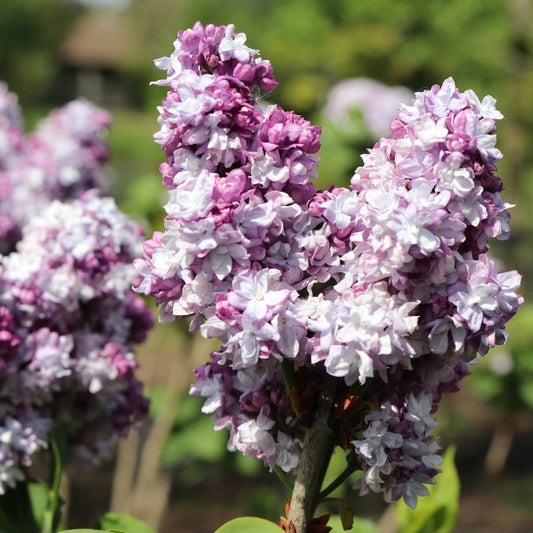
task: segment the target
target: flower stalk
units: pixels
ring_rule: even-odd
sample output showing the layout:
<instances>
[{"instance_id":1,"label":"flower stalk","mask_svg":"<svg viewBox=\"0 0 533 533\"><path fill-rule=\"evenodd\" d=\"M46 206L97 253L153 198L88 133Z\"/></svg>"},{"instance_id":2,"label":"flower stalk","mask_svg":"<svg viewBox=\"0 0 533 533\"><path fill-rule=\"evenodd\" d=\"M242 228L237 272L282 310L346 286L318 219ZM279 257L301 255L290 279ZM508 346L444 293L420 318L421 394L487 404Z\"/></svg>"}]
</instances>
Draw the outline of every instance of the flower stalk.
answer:
<instances>
[{"instance_id":1,"label":"flower stalk","mask_svg":"<svg viewBox=\"0 0 533 533\"><path fill-rule=\"evenodd\" d=\"M329 424L338 380L328 375L324 380L322 388L319 393L315 414L312 424L306 431L290 505L288 516L288 522L294 526L296 533L305 533L319 502L319 493L334 447L333 432Z\"/></svg>"},{"instance_id":2,"label":"flower stalk","mask_svg":"<svg viewBox=\"0 0 533 533\"><path fill-rule=\"evenodd\" d=\"M59 495L63 473L63 459L61 456L59 439L62 437L57 429L53 429L51 434L50 443L51 448L50 465L50 487L48 493L48 504L43 517L43 533L54 533L57 525L57 521L59 517L60 499Z\"/></svg>"}]
</instances>

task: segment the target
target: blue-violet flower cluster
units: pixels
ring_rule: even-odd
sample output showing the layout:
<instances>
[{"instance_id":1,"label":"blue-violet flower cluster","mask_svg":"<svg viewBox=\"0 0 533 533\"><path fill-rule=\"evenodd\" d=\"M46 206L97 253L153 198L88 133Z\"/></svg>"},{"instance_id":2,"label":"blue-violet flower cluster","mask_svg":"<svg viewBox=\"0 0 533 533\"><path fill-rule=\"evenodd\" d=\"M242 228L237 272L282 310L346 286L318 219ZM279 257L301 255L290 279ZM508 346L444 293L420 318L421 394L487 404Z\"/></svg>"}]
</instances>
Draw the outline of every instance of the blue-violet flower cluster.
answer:
<instances>
[{"instance_id":1,"label":"blue-violet flower cluster","mask_svg":"<svg viewBox=\"0 0 533 533\"><path fill-rule=\"evenodd\" d=\"M52 427L64 432L70 455L92 459L105 455L114 442L147 413L148 402L142 393L142 385L135 375L137 364L132 349L133 344L142 341L151 325L151 313L142 299L130 290L136 274L131 262L142 254L142 230L119 210L112 199L103 197L93 188L106 173L101 165L108 156L103 132L108 126L108 114L85 102L74 102L56 112L31 136L23 136L16 98L1 86L0 91L1 168L0 172L2 221L10 219L14 231L1 233L4 254L0 256L0 494L24 477L24 468L30 466L35 453L47 447Z\"/></svg>"},{"instance_id":2,"label":"blue-violet flower cluster","mask_svg":"<svg viewBox=\"0 0 533 533\"><path fill-rule=\"evenodd\" d=\"M320 129L293 112L274 105L265 107L256 95L276 87L271 65L245 44L245 36L232 26L197 25L179 33L172 54L155 62L168 76L156 83L169 88L159 112L160 130L155 136L168 158L159 168L169 193L164 230L145 243L145 258L135 262L142 279L136 289L157 299L163 321L192 315L191 329L222 342L208 363L198 369L191 394L206 398L203 411L214 415L215 428L230 430L229 448L263 460L269 467L291 472L298 463L304 431L325 374L337 377L335 441L357 460L364 473L360 491L382 492L387 500L403 498L413 507L439 470L438 446L431 430L437 425L434 416L442 393L457 390L457 384L468 372L467 363L505 339L504 327L523 301L516 293L521 277L515 272L499 272L487 254L489 237L507 237L510 206L500 198L502 182L494 173L501 154L495 147L496 120L502 118L490 96L480 101L472 91L460 92L451 78L415 96L410 104L401 106L391 126L391 136L378 141L355 172L350 187L316 191L312 181L316 174Z\"/></svg>"}]
</instances>

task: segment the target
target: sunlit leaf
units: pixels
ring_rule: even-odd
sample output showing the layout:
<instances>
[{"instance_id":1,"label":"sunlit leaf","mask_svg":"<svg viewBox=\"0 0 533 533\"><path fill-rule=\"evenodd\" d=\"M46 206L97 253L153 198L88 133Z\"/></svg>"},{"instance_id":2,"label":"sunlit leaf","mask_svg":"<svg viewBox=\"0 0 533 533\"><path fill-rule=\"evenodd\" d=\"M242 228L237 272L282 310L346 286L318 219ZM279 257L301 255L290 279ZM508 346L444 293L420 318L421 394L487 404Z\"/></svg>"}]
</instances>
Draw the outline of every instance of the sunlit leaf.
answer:
<instances>
[{"instance_id":1,"label":"sunlit leaf","mask_svg":"<svg viewBox=\"0 0 533 533\"><path fill-rule=\"evenodd\" d=\"M155 530L140 520L128 514L112 512L108 512L100 518L96 525L105 531L121 532L128 533L157 533Z\"/></svg>"},{"instance_id":2,"label":"sunlit leaf","mask_svg":"<svg viewBox=\"0 0 533 533\"><path fill-rule=\"evenodd\" d=\"M350 531L354 533L380 533L379 529L372 521L363 519L356 518L353 523L351 529L344 529L343 523L341 517L337 515L333 515L328 522L328 526L332 528L331 533L343 533L346 531Z\"/></svg>"},{"instance_id":3,"label":"sunlit leaf","mask_svg":"<svg viewBox=\"0 0 533 533\"><path fill-rule=\"evenodd\" d=\"M126 531L122 529L117 529L113 528L113 529L100 530L88 529L74 529L61 531L58 533L113 533L136 533L137 530L134 530Z\"/></svg>"},{"instance_id":4,"label":"sunlit leaf","mask_svg":"<svg viewBox=\"0 0 533 533\"><path fill-rule=\"evenodd\" d=\"M215 531L215 533L279 533L283 530L276 524L266 520L254 517L243 517L235 519L228 522Z\"/></svg>"},{"instance_id":5,"label":"sunlit leaf","mask_svg":"<svg viewBox=\"0 0 533 533\"><path fill-rule=\"evenodd\" d=\"M48 488L45 484L41 483L28 483L27 486L33 512L35 518L38 523L42 523L43 518L48 504L49 493L48 492Z\"/></svg>"}]
</instances>

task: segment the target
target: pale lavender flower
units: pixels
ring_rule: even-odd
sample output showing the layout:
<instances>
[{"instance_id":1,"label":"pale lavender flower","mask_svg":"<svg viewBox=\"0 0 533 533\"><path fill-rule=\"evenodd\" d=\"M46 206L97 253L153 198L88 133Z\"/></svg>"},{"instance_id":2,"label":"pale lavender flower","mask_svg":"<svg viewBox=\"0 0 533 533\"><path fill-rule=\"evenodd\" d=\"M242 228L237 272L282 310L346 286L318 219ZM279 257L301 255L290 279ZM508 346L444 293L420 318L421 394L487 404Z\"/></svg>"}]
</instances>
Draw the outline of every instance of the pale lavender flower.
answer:
<instances>
[{"instance_id":1,"label":"pale lavender flower","mask_svg":"<svg viewBox=\"0 0 533 533\"><path fill-rule=\"evenodd\" d=\"M361 436L365 438L351 442L359 454L364 468L364 476L361 482L361 493L365 494L370 490L374 492L384 492L385 500L390 502L403 497L408 506L414 508L418 497L429 494L426 485L433 483L432 478L438 472L437 468L442 462L437 454L438 446L433 437L428 434L429 429L436 426L436 421L428 414L432 407L432 397L423 394L419 398L411 394L405 405L392 405L388 402L382 405L380 410L371 412L366 418L368 426Z\"/></svg>"},{"instance_id":2,"label":"pale lavender flower","mask_svg":"<svg viewBox=\"0 0 533 533\"><path fill-rule=\"evenodd\" d=\"M227 449L241 451L245 456L261 458L269 468L278 467L287 472L293 469L297 464L301 448L302 431L296 424L297 419L285 390L285 386L278 367L262 362L252 367L240 370L233 369L229 361L224 361L220 353L214 353L211 362L195 370L197 379L189 393L206 398L202 412L213 412L215 429L227 428L231 431Z\"/></svg>"},{"instance_id":3,"label":"pale lavender flower","mask_svg":"<svg viewBox=\"0 0 533 533\"><path fill-rule=\"evenodd\" d=\"M32 463L32 456L39 451L47 448L47 442L46 437L51 427L51 420L40 416L28 408L15 407L14 412L10 414L4 406L0 415L0 495L4 494L7 488L13 488L18 481L22 481L25 477L23 469Z\"/></svg>"}]
</instances>

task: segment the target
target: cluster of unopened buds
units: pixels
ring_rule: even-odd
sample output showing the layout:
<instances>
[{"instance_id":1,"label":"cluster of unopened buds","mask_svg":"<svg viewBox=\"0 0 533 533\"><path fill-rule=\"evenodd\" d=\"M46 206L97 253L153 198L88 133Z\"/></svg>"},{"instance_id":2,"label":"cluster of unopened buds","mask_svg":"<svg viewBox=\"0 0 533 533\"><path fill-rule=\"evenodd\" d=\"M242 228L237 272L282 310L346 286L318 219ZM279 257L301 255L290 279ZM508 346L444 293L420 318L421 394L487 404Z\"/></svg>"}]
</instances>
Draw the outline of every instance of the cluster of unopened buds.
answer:
<instances>
[{"instance_id":1,"label":"cluster of unopened buds","mask_svg":"<svg viewBox=\"0 0 533 533\"><path fill-rule=\"evenodd\" d=\"M168 158L160 167L164 185L169 192L164 230L145 243L145 257L135 263L142 278L136 290L156 298L163 322L192 315L191 329L222 342L207 364L197 369L191 394L206 398L203 411L213 414L215 429L229 428L229 449L262 459L268 467L289 472L297 467L306 424L325 376L337 377L333 426L337 442L362 469L361 492L382 492L388 501L402 498L412 507L437 475L440 458L433 430L441 394L455 390L477 354L505 341L504 327L523 301L516 293L521 277L515 272L499 272L487 253L489 237L507 237L510 206L501 200L502 181L494 174L501 154L495 146L496 120L502 118L490 96L480 101L472 91L460 92L451 78L416 95L411 103L400 107L389 138L381 138L365 156L347 188L314 189L320 129L293 112L274 105L265 108L263 94L276 88L271 65L245 44L246 37L232 26L197 25L179 33L172 54L155 62L167 77L155 83L169 88L159 110L160 130L155 136Z\"/></svg>"},{"instance_id":2,"label":"cluster of unopened buds","mask_svg":"<svg viewBox=\"0 0 533 533\"><path fill-rule=\"evenodd\" d=\"M107 175L104 165L108 151L105 138L110 122L109 114L84 101L76 101L55 112L38 126L34 134L25 137L16 97L0 85L0 235L2 244L0 264L0 494L24 477L24 469L31 465L35 453L48 446L52 428L64 433L69 452L84 458L96 458L109 452L110 446L147 412L148 402L142 393L142 385L135 376L137 365L132 349L133 344L144 339L151 324L151 313L141 298L130 290L136 274L131 262L142 253L143 236L139 227L120 211L113 200L101 196L95 187L102 186Z\"/></svg>"}]
</instances>

